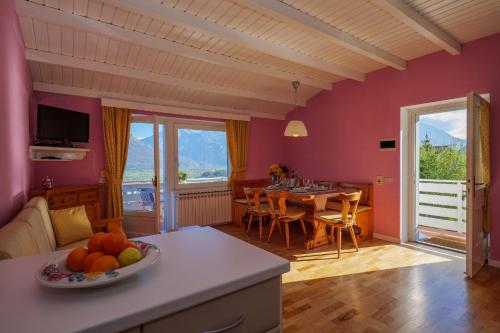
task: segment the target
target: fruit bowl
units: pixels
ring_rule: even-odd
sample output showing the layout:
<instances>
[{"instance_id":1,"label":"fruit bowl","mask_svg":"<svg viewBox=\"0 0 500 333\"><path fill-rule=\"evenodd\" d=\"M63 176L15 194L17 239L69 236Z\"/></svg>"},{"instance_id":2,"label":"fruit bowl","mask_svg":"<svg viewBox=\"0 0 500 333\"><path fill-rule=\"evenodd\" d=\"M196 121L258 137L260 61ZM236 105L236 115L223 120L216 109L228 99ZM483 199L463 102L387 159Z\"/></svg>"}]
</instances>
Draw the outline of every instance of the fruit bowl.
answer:
<instances>
[{"instance_id":1,"label":"fruit bowl","mask_svg":"<svg viewBox=\"0 0 500 333\"><path fill-rule=\"evenodd\" d=\"M157 262L160 256L160 252L159 248L152 244L139 241L133 241L137 247L143 254L142 259L131 265L105 272L92 273L76 272L71 272L66 266L67 253L64 254L50 261L39 270L36 274L36 279L43 285L53 288L83 288L105 286L117 282L134 274Z\"/></svg>"}]
</instances>

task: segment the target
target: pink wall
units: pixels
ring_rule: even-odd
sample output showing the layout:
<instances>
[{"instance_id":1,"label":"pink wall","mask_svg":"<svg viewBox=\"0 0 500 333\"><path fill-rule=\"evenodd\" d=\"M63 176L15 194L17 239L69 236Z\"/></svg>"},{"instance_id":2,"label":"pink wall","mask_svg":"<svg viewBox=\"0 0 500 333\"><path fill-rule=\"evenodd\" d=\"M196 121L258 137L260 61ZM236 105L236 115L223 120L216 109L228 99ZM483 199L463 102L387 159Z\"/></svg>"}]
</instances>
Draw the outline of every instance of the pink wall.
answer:
<instances>
[{"instance_id":1,"label":"pink wall","mask_svg":"<svg viewBox=\"0 0 500 333\"><path fill-rule=\"evenodd\" d=\"M285 147L285 139L283 134L285 123L279 120L256 118L252 118L250 124L250 128L248 148L246 179L269 178L268 167L274 163L283 164L286 156Z\"/></svg>"},{"instance_id":2,"label":"pink wall","mask_svg":"<svg viewBox=\"0 0 500 333\"><path fill-rule=\"evenodd\" d=\"M452 56L444 52L437 53L408 62L408 70L400 71L388 68L368 74L365 82L344 81L334 85L332 91L324 91L310 100L307 107L300 110L299 115L308 128L309 137L288 141L286 146L287 154L287 163L298 170L301 175L321 179L330 179L352 181L374 182L377 174L393 178L393 183L375 187L375 233L399 238L400 163L399 150L394 152L380 152L377 147L379 138L392 137L400 138L400 107L466 96L469 91L491 94L491 140L492 170L491 199L492 207L492 241L491 254L494 259L500 259L500 206L493 203L500 201L500 118L499 109L500 89L500 33L489 37L465 44L461 56Z\"/></svg>"},{"instance_id":3,"label":"pink wall","mask_svg":"<svg viewBox=\"0 0 500 333\"><path fill-rule=\"evenodd\" d=\"M39 161L33 163L33 172L32 187L40 187L42 177L47 176L53 177L56 186L84 184L96 184L99 179L99 172L104 169L104 154L103 135L101 106L100 99L56 94L40 92L34 92L30 109L30 128L31 138L34 139L36 135L37 113L37 105L42 104L87 113L90 115L90 139L88 144L84 143L78 143L74 145L77 146L87 148L91 150L83 160L67 162L49 161Z\"/></svg>"},{"instance_id":4,"label":"pink wall","mask_svg":"<svg viewBox=\"0 0 500 333\"><path fill-rule=\"evenodd\" d=\"M20 30L18 17L15 12L14 0L0 2L0 38L2 47L0 49L0 156L2 160L0 164L0 227L8 222L22 206L26 201L30 183L31 162L28 155L29 137L28 116L29 100L32 90L31 77L24 56L24 44Z\"/></svg>"}]
</instances>

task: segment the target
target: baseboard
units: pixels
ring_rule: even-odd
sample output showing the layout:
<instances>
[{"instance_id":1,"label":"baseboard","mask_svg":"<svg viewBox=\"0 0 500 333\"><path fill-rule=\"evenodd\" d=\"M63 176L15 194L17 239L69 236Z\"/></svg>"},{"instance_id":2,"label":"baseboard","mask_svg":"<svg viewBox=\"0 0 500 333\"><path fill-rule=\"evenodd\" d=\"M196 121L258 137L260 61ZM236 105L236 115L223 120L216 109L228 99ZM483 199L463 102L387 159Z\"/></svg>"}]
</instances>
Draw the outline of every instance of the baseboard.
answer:
<instances>
[{"instance_id":1,"label":"baseboard","mask_svg":"<svg viewBox=\"0 0 500 333\"><path fill-rule=\"evenodd\" d=\"M488 265L494 267L500 268L500 261L498 260L488 259Z\"/></svg>"},{"instance_id":2,"label":"baseboard","mask_svg":"<svg viewBox=\"0 0 500 333\"><path fill-rule=\"evenodd\" d=\"M373 237L379 239L393 243L401 244L401 240L398 238L384 235L375 233L374 232Z\"/></svg>"}]
</instances>

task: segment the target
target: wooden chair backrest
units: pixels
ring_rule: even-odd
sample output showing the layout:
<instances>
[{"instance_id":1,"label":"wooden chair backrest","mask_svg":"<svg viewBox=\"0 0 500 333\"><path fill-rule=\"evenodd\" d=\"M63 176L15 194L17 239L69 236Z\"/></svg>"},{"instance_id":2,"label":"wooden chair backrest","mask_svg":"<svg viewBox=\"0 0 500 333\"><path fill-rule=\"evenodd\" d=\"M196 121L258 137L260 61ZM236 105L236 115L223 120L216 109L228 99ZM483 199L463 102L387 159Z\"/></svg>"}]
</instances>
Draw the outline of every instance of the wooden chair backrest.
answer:
<instances>
[{"instance_id":1,"label":"wooden chair backrest","mask_svg":"<svg viewBox=\"0 0 500 333\"><path fill-rule=\"evenodd\" d=\"M356 192L347 194L339 194L338 199L341 201L342 205L341 216L342 214L342 222L356 221L356 215L358 207L362 194L361 190L360 192ZM351 218L349 220L349 214L351 214ZM351 205L353 206L351 210Z\"/></svg>"},{"instance_id":2,"label":"wooden chair backrest","mask_svg":"<svg viewBox=\"0 0 500 333\"><path fill-rule=\"evenodd\" d=\"M250 211L254 209L256 210L260 210L261 203L260 201L260 197L263 191L263 188L257 187L244 187L243 190L247 201L247 205L249 210Z\"/></svg>"},{"instance_id":3,"label":"wooden chair backrest","mask_svg":"<svg viewBox=\"0 0 500 333\"><path fill-rule=\"evenodd\" d=\"M360 204L374 207L373 206L373 185L370 183L354 183L340 182L336 184L336 188L343 191L347 193L356 192L361 192L361 197L359 201Z\"/></svg>"},{"instance_id":4,"label":"wooden chair backrest","mask_svg":"<svg viewBox=\"0 0 500 333\"><path fill-rule=\"evenodd\" d=\"M279 210L279 216L285 216L287 208L286 203L286 199L288 198L289 194L288 192L278 191L267 191L267 195L269 207L269 210L272 218L276 218L276 211Z\"/></svg>"}]
</instances>

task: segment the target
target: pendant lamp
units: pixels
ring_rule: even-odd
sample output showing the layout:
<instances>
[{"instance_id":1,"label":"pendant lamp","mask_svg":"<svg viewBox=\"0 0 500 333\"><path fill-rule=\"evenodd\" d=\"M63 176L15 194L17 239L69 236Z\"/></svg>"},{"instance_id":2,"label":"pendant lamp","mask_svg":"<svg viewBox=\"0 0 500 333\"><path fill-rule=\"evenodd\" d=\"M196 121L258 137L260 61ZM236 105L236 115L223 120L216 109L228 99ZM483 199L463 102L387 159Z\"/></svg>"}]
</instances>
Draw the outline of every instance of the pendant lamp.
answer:
<instances>
[{"instance_id":1,"label":"pendant lamp","mask_svg":"<svg viewBox=\"0 0 500 333\"><path fill-rule=\"evenodd\" d=\"M293 137L307 137L308 135L307 130L304 124L301 120L290 120L286 127L285 131L284 132L284 136ZM295 105L296 110L297 108L297 92L300 85L300 81L293 81L292 84L293 89L294 87L295 97L294 103Z\"/></svg>"}]
</instances>

